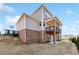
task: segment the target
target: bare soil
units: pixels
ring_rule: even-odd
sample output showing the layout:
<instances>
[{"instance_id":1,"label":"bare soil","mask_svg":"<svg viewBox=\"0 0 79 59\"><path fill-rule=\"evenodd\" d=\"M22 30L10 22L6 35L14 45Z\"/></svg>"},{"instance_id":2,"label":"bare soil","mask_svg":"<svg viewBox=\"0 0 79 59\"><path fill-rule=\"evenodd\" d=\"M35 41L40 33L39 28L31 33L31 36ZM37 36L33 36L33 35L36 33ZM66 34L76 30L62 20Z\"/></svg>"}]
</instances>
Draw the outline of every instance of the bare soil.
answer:
<instances>
[{"instance_id":1,"label":"bare soil","mask_svg":"<svg viewBox=\"0 0 79 59\"><path fill-rule=\"evenodd\" d=\"M44 44L39 43L38 45L38 43L34 44L26 45L21 42L18 38L19 37L5 36L0 36L0 54L3 55L73 55L71 54L76 55L78 54L78 52L76 48L75 44L68 42L70 43L65 42L61 42L57 44L55 44L55 45L50 43Z\"/></svg>"}]
</instances>

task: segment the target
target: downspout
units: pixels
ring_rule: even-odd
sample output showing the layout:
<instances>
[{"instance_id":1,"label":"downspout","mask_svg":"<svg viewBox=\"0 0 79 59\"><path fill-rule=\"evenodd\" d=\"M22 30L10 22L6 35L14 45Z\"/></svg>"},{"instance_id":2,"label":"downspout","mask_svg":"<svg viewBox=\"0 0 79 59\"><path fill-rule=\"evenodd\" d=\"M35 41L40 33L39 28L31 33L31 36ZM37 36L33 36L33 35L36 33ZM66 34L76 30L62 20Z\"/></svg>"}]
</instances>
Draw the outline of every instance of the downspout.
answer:
<instances>
[{"instance_id":1,"label":"downspout","mask_svg":"<svg viewBox=\"0 0 79 59\"><path fill-rule=\"evenodd\" d=\"M27 41L26 36L27 32L26 34L27 28L26 30L27 24L26 26L27 22L27 16L25 14L24 19L24 23L25 33L25 37L24 38L26 42L25 41L25 45Z\"/></svg>"},{"instance_id":2,"label":"downspout","mask_svg":"<svg viewBox=\"0 0 79 59\"><path fill-rule=\"evenodd\" d=\"M43 6L42 8L42 42L44 42L44 32L43 21L44 17L43 19Z\"/></svg>"}]
</instances>

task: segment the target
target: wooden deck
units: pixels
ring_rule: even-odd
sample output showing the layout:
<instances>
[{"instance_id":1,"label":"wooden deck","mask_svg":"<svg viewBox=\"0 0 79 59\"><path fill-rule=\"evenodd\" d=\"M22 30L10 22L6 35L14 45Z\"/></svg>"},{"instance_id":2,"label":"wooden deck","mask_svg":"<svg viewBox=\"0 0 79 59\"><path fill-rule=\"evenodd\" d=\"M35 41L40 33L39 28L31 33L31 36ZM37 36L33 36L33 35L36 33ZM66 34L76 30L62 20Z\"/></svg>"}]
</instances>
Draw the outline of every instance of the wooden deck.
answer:
<instances>
[{"instance_id":1,"label":"wooden deck","mask_svg":"<svg viewBox=\"0 0 79 59\"><path fill-rule=\"evenodd\" d=\"M53 26L49 26L51 27L47 27L46 30L47 33L53 35L55 31L56 35L57 34L61 33L61 29L58 29L60 28Z\"/></svg>"}]
</instances>

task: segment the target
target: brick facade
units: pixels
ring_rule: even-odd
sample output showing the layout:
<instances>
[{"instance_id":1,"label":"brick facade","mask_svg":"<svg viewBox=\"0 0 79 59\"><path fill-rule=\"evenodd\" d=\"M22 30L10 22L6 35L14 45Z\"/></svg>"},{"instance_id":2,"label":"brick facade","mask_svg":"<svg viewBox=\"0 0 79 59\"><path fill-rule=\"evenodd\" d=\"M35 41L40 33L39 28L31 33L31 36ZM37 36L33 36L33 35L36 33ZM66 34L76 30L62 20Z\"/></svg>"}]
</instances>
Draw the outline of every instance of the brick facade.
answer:
<instances>
[{"instance_id":1,"label":"brick facade","mask_svg":"<svg viewBox=\"0 0 79 59\"><path fill-rule=\"evenodd\" d=\"M19 32L19 39L24 43L26 43L26 30L24 29L20 31Z\"/></svg>"},{"instance_id":2,"label":"brick facade","mask_svg":"<svg viewBox=\"0 0 79 59\"><path fill-rule=\"evenodd\" d=\"M19 37L21 41L27 44L34 43L41 43L42 41L42 31L38 31L26 29L22 29L24 30L19 31ZM46 32L44 32L44 37L43 42L46 42L48 39L48 37Z\"/></svg>"}]
</instances>

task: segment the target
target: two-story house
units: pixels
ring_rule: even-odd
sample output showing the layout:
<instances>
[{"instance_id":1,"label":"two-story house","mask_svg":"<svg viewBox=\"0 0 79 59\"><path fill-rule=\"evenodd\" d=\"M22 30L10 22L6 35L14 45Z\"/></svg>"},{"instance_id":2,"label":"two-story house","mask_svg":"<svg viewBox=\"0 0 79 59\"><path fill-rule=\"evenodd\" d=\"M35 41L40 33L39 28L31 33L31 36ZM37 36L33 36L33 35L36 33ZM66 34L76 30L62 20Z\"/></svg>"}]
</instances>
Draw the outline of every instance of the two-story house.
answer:
<instances>
[{"instance_id":1,"label":"two-story house","mask_svg":"<svg viewBox=\"0 0 79 59\"><path fill-rule=\"evenodd\" d=\"M61 22L58 18L51 14L51 12L43 5L41 5L37 10L32 13L32 15L28 15L24 13L23 13L19 19L16 24L17 28L19 31L19 36L20 40L23 40L21 41L28 44L29 43L37 43L44 42L42 43L47 42L49 42L47 41L54 43L54 44L59 41L61 40L61 27L62 23Z\"/></svg>"}]
</instances>

